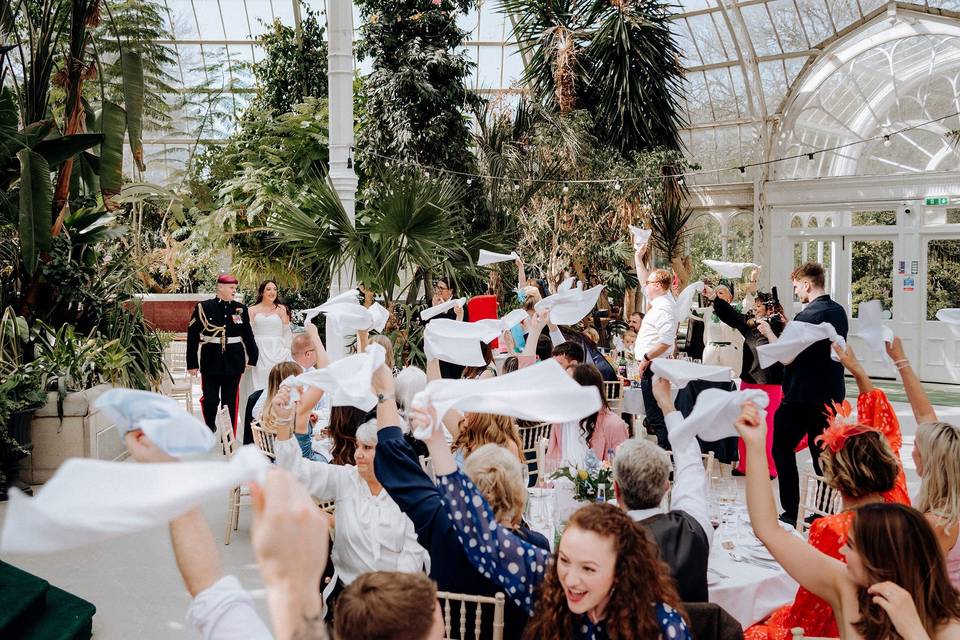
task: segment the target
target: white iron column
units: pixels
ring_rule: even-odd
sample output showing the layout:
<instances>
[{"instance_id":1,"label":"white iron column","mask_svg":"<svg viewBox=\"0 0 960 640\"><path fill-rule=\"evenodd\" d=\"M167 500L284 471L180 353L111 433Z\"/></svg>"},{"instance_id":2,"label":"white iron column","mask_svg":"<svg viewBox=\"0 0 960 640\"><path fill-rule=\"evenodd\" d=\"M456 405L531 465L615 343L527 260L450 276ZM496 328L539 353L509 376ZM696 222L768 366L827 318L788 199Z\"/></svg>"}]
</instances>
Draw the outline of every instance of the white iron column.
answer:
<instances>
[{"instance_id":1,"label":"white iron column","mask_svg":"<svg viewBox=\"0 0 960 640\"><path fill-rule=\"evenodd\" d=\"M358 178L352 166L348 166L353 144L353 90L354 72L352 6L351 0L332 0L327 4L328 13L327 17L329 46L328 60L330 177L337 194L351 222L355 221L355 209ZM351 263L335 274L331 283L331 297L355 285L354 268ZM336 360L346 356L346 346L342 337L331 335L328 324L326 346L331 359Z\"/></svg>"}]
</instances>

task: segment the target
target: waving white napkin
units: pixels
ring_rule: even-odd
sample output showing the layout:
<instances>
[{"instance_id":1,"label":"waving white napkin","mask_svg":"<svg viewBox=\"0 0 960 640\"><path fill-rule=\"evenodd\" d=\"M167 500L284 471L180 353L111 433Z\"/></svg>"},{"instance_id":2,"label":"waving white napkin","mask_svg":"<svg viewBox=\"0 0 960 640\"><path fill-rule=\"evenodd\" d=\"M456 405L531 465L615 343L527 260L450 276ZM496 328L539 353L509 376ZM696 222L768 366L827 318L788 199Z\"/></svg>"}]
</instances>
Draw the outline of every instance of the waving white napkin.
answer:
<instances>
[{"instance_id":1,"label":"waving white napkin","mask_svg":"<svg viewBox=\"0 0 960 640\"><path fill-rule=\"evenodd\" d=\"M633 225L629 225L629 229L633 237L633 245L636 250L643 244L648 242L652 234L652 230L641 228Z\"/></svg>"},{"instance_id":2,"label":"waving white napkin","mask_svg":"<svg viewBox=\"0 0 960 640\"><path fill-rule=\"evenodd\" d=\"M189 413L174 399L147 391L116 388L104 393L95 400L94 405L113 421L121 438L129 431L140 429L160 448L171 455L176 456L208 452L216 442L214 435L206 425Z\"/></svg>"},{"instance_id":3,"label":"waving white napkin","mask_svg":"<svg viewBox=\"0 0 960 640\"><path fill-rule=\"evenodd\" d=\"M473 322L461 322L444 318L437 319L426 325L424 332L424 351L428 360L438 359L463 366L482 366L486 364L480 345L481 342L489 343L522 321L527 315L523 309L516 309L500 319L486 319Z\"/></svg>"},{"instance_id":4,"label":"waving white napkin","mask_svg":"<svg viewBox=\"0 0 960 640\"><path fill-rule=\"evenodd\" d=\"M477 262L478 266L485 266L501 262L511 261L516 259L520 256L515 252L505 254L488 251L481 249L479 253L478 261Z\"/></svg>"},{"instance_id":5,"label":"waving white napkin","mask_svg":"<svg viewBox=\"0 0 960 640\"><path fill-rule=\"evenodd\" d=\"M439 420L451 409L467 412L488 413L509 416L525 420L560 423L579 420L600 410L601 401L598 389L592 386L581 386L569 376L558 362L552 358L508 374L486 379L459 380L445 379L431 381L425 389L415 395L411 405L424 408L429 402L435 406ZM414 437L426 440L436 425L414 430Z\"/></svg>"},{"instance_id":6,"label":"waving white napkin","mask_svg":"<svg viewBox=\"0 0 960 640\"><path fill-rule=\"evenodd\" d=\"M719 382L726 382L732 380L732 372L729 367L700 364L681 360L666 358L655 358L650 365L655 376L666 378L676 387L682 389L692 380L701 380Z\"/></svg>"},{"instance_id":7,"label":"waving white napkin","mask_svg":"<svg viewBox=\"0 0 960 640\"><path fill-rule=\"evenodd\" d=\"M451 299L423 310L420 314L421 320L426 321L459 305L462 307L465 305L467 299L464 297L456 299Z\"/></svg>"},{"instance_id":8,"label":"waving white napkin","mask_svg":"<svg viewBox=\"0 0 960 640\"><path fill-rule=\"evenodd\" d=\"M236 485L262 480L271 465L255 446L250 445L240 449L229 462L195 462L136 464L79 458L67 459L35 497L29 497L12 487L0 542L0 552L31 554L54 553L77 548L101 541L163 525L200 504L209 496L224 495Z\"/></svg>"},{"instance_id":9,"label":"waving white napkin","mask_svg":"<svg viewBox=\"0 0 960 640\"><path fill-rule=\"evenodd\" d=\"M945 308L937 311L936 316L937 319L942 322L955 325L960 325L960 308Z\"/></svg>"},{"instance_id":10,"label":"waving white napkin","mask_svg":"<svg viewBox=\"0 0 960 640\"><path fill-rule=\"evenodd\" d=\"M893 330L883 324L883 309L880 300L871 300L860 303L858 311L858 330L854 335L858 336L864 340L874 353L884 359L888 359L886 355L885 343L892 343L894 337Z\"/></svg>"},{"instance_id":11,"label":"waving white napkin","mask_svg":"<svg viewBox=\"0 0 960 640\"><path fill-rule=\"evenodd\" d=\"M732 391L717 389L707 389L698 394L692 413L670 434L671 441L678 443L695 436L704 441L711 442L738 435L734 423L740 414L742 406L746 401L751 401L761 409L761 420L765 420L765 411L770 399L763 390L755 389Z\"/></svg>"},{"instance_id":12,"label":"waving white napkin","mask_svg":"<svg viewBox=\"0 0 960 640\"><path fill-rule=\"evenodd\" d=\"M729 262L704 259L702 263L727 278L737 279L741 278L745 269L749 267L757 268L759 265L754 263L734 262Z\"/></svg>"},{"instance_id":13,"label":"waving white napkin","mask_svg":"<svg viewBox=\"0 0 960 640\"><path fill-rule=\"evenodd\" d=\"M352 289L336 296L328 300L324 303L316 307L311 308L304 311L304 325L308 324L314 318L331 306L339 304L358 304L359 293L357 289Z\"/></svg>"},{"instance_id":14,"label":"waving white napkin","mask_svg":"<svg viewBox=\"0 0 960 640\"><path fill-rule=\"evenodd\" d=\"M348 335L364 330L382 332L389 317L389 311L380 304L375 302L368 308L358 302L359 291L354 289L334 297L318 307L306 310L305 315L305 324L321 313L326 314L333 327L334 332L339 335Z\"/></svg>"},{"instance_id":15,"label":"waving white napkin","mask_svg":"<svg viewBox=\"0 0 960 640\"><path fill-rule=\"evenodd\" d=\"M705 284L701 280L688 285L680 294L676 300L675 310L675 318L680 321L688 316L693 303L693 299L696 294L704 292Z\"/></svg>"},{"instance_id":16,"label":"waving white napkin","mask_svg":"<svg viewBox=\"0 0 960 640\"><path fill-rule=\"evenodd\" d=\"M845 349L846 343L842 336L838 335L834 327L826 322L814 324L798 321L790 321L786 326L776 342L759 346L757 350L761 368L766 368L778 361L788 365L803 351L811 345L822 340L827 339ZM836 355L831 349L831 358L838 362Z\"/></svg>"},{"instance_id":17,"label":"waving white napkin","mask_svg":"<svg viewBox=\"0 0 960 640\"><path fill-rule=\"evenodd\" d=\"M574 324L584 318L594 308L605 285L597 285L585 291L582 288L582 283L577 283L576 287L572 287L573 278L569 278L558 288L558 292L540 300L534 307L538 311L550 309L550 321L558 325L565 325Z\"/></svg>"},{"instance_id":18,"label":"waving white napkin","mask_svg":"<svg viewBox=\"0 0 960 640\"><path fill-rule=\"evenodd\" d=\"M367 346L366 351L334 362L326 367L301 374L294 379L296 383L323 389L331 399L331 406L353 406L365 411L373 409L377 403L377 398L372 391L371 382L373 374L385 361L385 350L381 345L373 343Z\"/></svg>"}]
</instances>

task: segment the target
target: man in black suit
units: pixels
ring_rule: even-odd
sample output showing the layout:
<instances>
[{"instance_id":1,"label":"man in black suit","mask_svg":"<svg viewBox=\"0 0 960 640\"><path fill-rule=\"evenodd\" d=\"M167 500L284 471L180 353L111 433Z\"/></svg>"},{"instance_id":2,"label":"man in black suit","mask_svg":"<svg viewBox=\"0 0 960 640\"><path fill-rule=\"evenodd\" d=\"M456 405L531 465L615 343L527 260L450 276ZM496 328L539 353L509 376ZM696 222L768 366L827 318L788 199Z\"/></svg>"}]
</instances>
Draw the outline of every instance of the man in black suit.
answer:
<instances>
[{"instance_id":1,"label":"man in black suit","mask_svg":"<svg viewBox=\"0 0 960 640\"><path fill-rule=\"evenodd\" d=\"M194 310L188 327L187 348L187 367L191 375L201 374L202 395L200 402L205 422L212 431L216 432L215 418L220 405L227 405L235 433L237 421L238 391L241 377L246 367L257 365L258 351L246 306L234 300L238 282L232 275L224 274L217 279L216 297L199 303Z\"/></svg>"},{"instance_id":2,"label":"man in black suit","mask_svg":"<svg viewBox=\"0 0 960 640\"><path fill-rule=\"evenodd\" d=\"M822 475L819 460L820 448L815 441L827 426L826 408L832 401L841 402L845 397L844 367L831 358L832 342L825 339L809 346L784 367L783 380L783 399L775 414L772 453L778 475L780 500L783 511L779 519L795 526L799 500L799 478L795 450L805 434L816 474ZM829 322L843 338L847 338L848 322L846 311L825 292L825 273L821 264L807 262L792 273L794 291L800 302L807 305L793 320L814 324ZM772 342L777 339L766 321L760 321L757 328Z\"/></svg>"}]
</instances>

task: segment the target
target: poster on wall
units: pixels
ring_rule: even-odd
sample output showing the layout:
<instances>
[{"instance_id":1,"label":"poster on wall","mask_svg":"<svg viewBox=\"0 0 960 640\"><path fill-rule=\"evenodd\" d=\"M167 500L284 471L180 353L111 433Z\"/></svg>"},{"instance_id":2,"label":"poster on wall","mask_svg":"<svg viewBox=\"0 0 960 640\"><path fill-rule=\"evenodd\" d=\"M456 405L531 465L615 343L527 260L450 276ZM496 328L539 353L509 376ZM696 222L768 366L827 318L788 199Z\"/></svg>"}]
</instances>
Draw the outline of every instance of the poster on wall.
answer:
<instances>
[{"instance_id":1,"label":"poster on wall","mask_svg":"<svg viewBox=\"0 0 960 640\"><path fill-rule=\"evenodd\" d=\"M898 272L896 272L900 275L904 275L906 272L906 261L900 260L902 261L898 261Z\"/></svg>"},{"instance_id":2,"label":"poster on wall","mask_svg":"<svg viewBox=\"0 0 960 640\"><path fill-rule=\"evenodd\" d=\"M919 272L919 261L911 261L911 274L916 276Z\"/></svg>"},{"instance_id":3,"label":"poster on wall","mask_svg":"<svg viewBox=\"0 0 960 640\"><path fill-rule=\"evenodd\" d=\"M911 292L915 290L915 279L912 277L905 277L903 281L903 291L907 292Z\"/></svg>"}]
</instances>

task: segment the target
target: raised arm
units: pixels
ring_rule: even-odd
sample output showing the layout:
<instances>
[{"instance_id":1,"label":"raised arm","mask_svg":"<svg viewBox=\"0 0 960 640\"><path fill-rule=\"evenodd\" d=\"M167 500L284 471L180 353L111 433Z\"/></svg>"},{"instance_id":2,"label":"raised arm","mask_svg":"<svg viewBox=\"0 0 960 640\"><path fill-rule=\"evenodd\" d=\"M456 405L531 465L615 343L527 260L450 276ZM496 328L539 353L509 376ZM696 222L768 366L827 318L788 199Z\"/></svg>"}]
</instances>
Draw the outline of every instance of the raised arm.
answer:
<instances>
[{"instance_id":1,"label":"raised arm","mask_svg":"<svg viewBox=\"0 0 960 640\"><path fill-rule=\"evenodd\" d=\"M731 305L721 298L717 298L714 291L706 286L704 293L713 303L713 311L721 322L737 330L745 336L751 332L750 328L746 322L746 316L740 313Z\"/></svg>"},{"instance_id":2,"label":"raised arm","mask_svg":"<svg viewBox=\"0 0 960 640\"><path fill-rule=\"evenodd\" d=\"M650 270L648 262L648 247L646 243L642 243L635 251L634 258L638 280L641 284L641 291L644 290L643 284L647 279Z\"/></svg>"},{"instance_id":3,"label":"raised arm","mask_svg":"<svg viewBox=\"0 0 960 640\"><path fill-rule=\"evenodd\" d=\"M318 330L317 326L310 321L305 328L305 332L312 342L316 352L315 368L320 369L327 367L330 363L329 357L326 351Z\"/></svg>"},{"instance_id":4,"label":"raised arm","mask_svg":"<svg viewBox=\"0 0 960 640\"><path fill-rule=\"evenodd\" d=\"M523 260L519 257L515 258L515 262L518 272L518 289L522 290L523 288L527 286L527 281L525 273L525 266Z\"/></svg>"},{"instance_id":5,"label":"raised arm","mask_svg":"<svg viewBox=\"0 0 960 640\"><path fill-rule=\"evenodd\" d=\"M899 337L894 337L893 342L886 345L888 354L894 362L903 383L906 394L916 420L920 424L930 422L935 422L939 420L934 408L927 395L916 373L913 369L904 351L902 343Z\"/></svg>"},{"instance_id":6,"label":"raised arm","mask_svg":"<svg viewBox=\"0 0 960 640\"><path fill-rule=\"evenodd\" d=\"M834 606L839 606L841 584L845 577L845 567L843 563L824 554L780 526L771 485L767 472L765 447L766 437L766 422L754 404L746 403L735 425L745 443L747 452L747 502L750 521L757 536L784 569L805 588Z\"/></svg>"},{"instance_id":7,"label":"raised arm","mask_svg":"<svg viewBox=\"0 0 960 640\"><path fill-rule=\"evenodd\" d=\"M842 349L836 344L831 345L833 350L837 355L841 363L854 378L857 383L859 394L867 394L873 391L875 387L859 361L855 353L848 342L846 349Z\"/></svg>"},{"instance_id":8,"label":"raised arm","mask_svg":"<svg viewBox=\"0 0 960 640\"><path fill-rule=\"evenodd\" d=\"M535 359L537 344L544 327L548 324L549 316L549 311L537 311L532 318L524 349L519 356L523 357Z\"/></svg>"}]
</instances>

